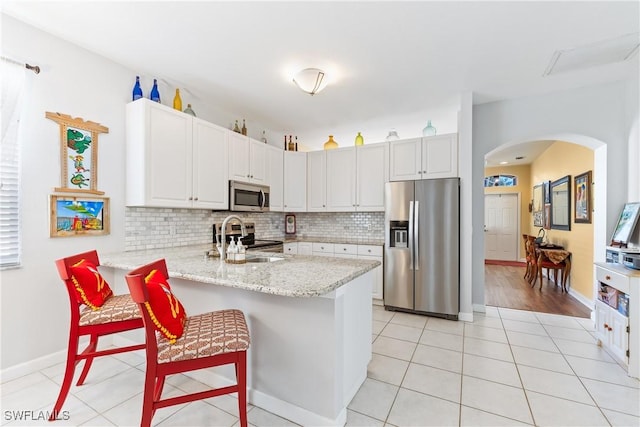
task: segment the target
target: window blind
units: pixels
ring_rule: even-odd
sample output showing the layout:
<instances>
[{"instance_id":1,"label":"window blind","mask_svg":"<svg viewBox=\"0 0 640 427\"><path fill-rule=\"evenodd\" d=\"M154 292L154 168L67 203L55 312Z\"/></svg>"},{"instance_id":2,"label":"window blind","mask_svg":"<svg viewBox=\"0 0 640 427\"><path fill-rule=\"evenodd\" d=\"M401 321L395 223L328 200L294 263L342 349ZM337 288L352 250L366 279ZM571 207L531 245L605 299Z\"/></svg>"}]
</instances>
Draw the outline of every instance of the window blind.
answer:
<instances>
[{"instance_id":1,"label":"window blind","mask_svg":"<svg viewBox=\"0 0 640 427\"><path fill-rule=\"evenodd\" d=\"M2 61L2 99L1 103L2 117L2 139L0 149L0 269L20 265L21 244L20 237L20 151L19 139L20 107L23 90L25 69Z\"/></svg>"}]
</instances>

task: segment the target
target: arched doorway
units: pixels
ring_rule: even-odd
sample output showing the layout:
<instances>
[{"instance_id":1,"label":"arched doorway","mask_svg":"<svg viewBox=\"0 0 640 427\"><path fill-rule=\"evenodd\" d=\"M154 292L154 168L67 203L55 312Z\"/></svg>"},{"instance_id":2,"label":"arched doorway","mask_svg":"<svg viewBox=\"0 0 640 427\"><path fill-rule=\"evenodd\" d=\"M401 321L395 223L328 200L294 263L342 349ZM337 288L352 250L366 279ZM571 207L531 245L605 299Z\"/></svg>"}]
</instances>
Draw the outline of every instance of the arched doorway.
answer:
<instances>
[{"instance_id":1,"label":"arched doorway","mask_svg":"<svg viewBox=\"0 0 640 427\"><path fill-rule=\"evenodd\" d=\"M485 265L485 277L484 289L486 306L505 306L509 308L524 309L570 315L589 314L595 293L592 264L597 251L606 246L606 166L607 146L602 141L576 134L557 134L524 141L510 141L486 153L485 157L495 158L502 151L512 153L519 148L530 146L539 141L546 141L546 146L542 149L557 153L562 152L562 159L548 158L532 169L529 180L523 178L523 185L516 192L521 195L521 207L522 215L518 218L520 234L535 234L539 229L533 227L532 217L527 208L531 200L531 188L539 181L553 180L565 175L571 175L570 184L575 176L589 170L593 170L593 187L592 196L593 210L592 223L587 226L580 224L573 224L573 231L561 232L554 230L548 230L555 243L568 245L567 250L574 249L575 253L572 257L581 267L574 271L576 287L571 286L569 295L550 295L553 290L553 283L548 290L543 286L542 292L532 293L523 278L524 264L512 263L511 267L502 269L499 275L502 285L496 288L492 282L492 274L501 269ZM510 307L509 298L505 297L511 290L505 287L505 273L509 280L520 280L518 284L514 283L514 306ZM572 146L578 152L588 152L592 157L589 163L580 162L580 157L569 154ZM567 300L566 312L558 312L562 306L563 297ZM549 172L555 161L559 162L558 172ZM526 176L526 168L521 166L518 173ZM548 300L548 307L544 307L545 295ZM503 189L508 193L513 193L514 189ZM509 166L504 166L505 173L509 172ZM524 152L537 151L524 149ZM500 169L492 168L493 173ZM519 252L524 255L523 247ZM572 167L572 157L575 161Z\"/></svg>"}]
</instances>

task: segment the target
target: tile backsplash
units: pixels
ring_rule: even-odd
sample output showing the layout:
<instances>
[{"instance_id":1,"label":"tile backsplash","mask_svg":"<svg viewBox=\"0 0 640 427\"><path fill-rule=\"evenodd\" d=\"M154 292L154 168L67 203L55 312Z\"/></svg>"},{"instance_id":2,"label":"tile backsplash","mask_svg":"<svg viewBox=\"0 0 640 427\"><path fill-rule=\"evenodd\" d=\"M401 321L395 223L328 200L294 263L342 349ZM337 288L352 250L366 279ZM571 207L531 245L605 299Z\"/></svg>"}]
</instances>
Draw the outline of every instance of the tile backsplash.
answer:
<instances>
[{"instance_id":1,"label":"tile backsplash","mask_svg":"<svg viewBox=\"0 0 640 427\"><path fill-rule=\"evenodd\" d=\"M212 239L212 225L222 221L232 212L188 209L154 208L127 207L125 217L125 250L153 249L210 243ZM351 239L355 238L370 239L384 239L384 212L346 212L344 213L296 213L297 237L310 238ZM247 221L255 222L256 238L282 240L285 236L284 229L284 221L285 213L279 212L267 213L234 213Z\"/></svg>"}]
</instances>

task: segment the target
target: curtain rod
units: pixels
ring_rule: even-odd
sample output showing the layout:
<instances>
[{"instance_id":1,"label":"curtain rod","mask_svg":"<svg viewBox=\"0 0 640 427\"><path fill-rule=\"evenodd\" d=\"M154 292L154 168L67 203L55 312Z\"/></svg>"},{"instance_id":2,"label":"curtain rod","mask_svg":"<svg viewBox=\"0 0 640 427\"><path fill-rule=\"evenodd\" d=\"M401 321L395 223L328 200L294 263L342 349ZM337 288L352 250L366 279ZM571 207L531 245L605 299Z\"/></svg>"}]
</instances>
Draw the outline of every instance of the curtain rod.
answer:
<instances>
[{"instance_id":1,"label":"curtain rod","mask_svg":"<svg viewBox=\"0 0 640 427\"><path fill-rule=\"evenodd\" d=\"M39 66L35 65L31 65L27 63L23 63L7 57L3 56L0 57L3 60L16 65L23 66L27 69L32 71L36 74L39 74L41 70Z\"/></svg>"}]
</instances>

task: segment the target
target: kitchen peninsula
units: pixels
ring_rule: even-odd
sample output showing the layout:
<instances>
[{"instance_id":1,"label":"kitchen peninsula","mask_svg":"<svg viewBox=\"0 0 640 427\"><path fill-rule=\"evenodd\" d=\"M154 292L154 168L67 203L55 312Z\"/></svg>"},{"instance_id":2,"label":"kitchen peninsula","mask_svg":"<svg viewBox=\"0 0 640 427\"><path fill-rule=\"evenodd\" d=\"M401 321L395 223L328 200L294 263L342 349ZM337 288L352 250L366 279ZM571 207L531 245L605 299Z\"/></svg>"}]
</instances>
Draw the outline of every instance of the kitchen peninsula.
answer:
<instances>
[{"instance_id":1,"label":"kitchen peninsula","mask_svg":"<svg viewBox=\"0 0 640 427\"><path fill-rule=\"evenodd\" d=\"M282 258L271 262L248 262L244 264L227 264L218 258L204 256L211 245L195 246L135 251L101 255L101 264L114 273L110 282L116 293L128 293L123 276L132 269L160 258L165 258L173 290L185 307L188 315L235 307L245 312L251 336L251 346L248 353L248 399L250 403L302 425L345 425L347 406L365 379L371 355L372 320L371 289L373 270L381 263L369 260L253 253L264 261ZM234 376L233 368L214 371L197 371L190 374L195 379L213 385L227 385Z\"/></svg>"}]
</instances>

